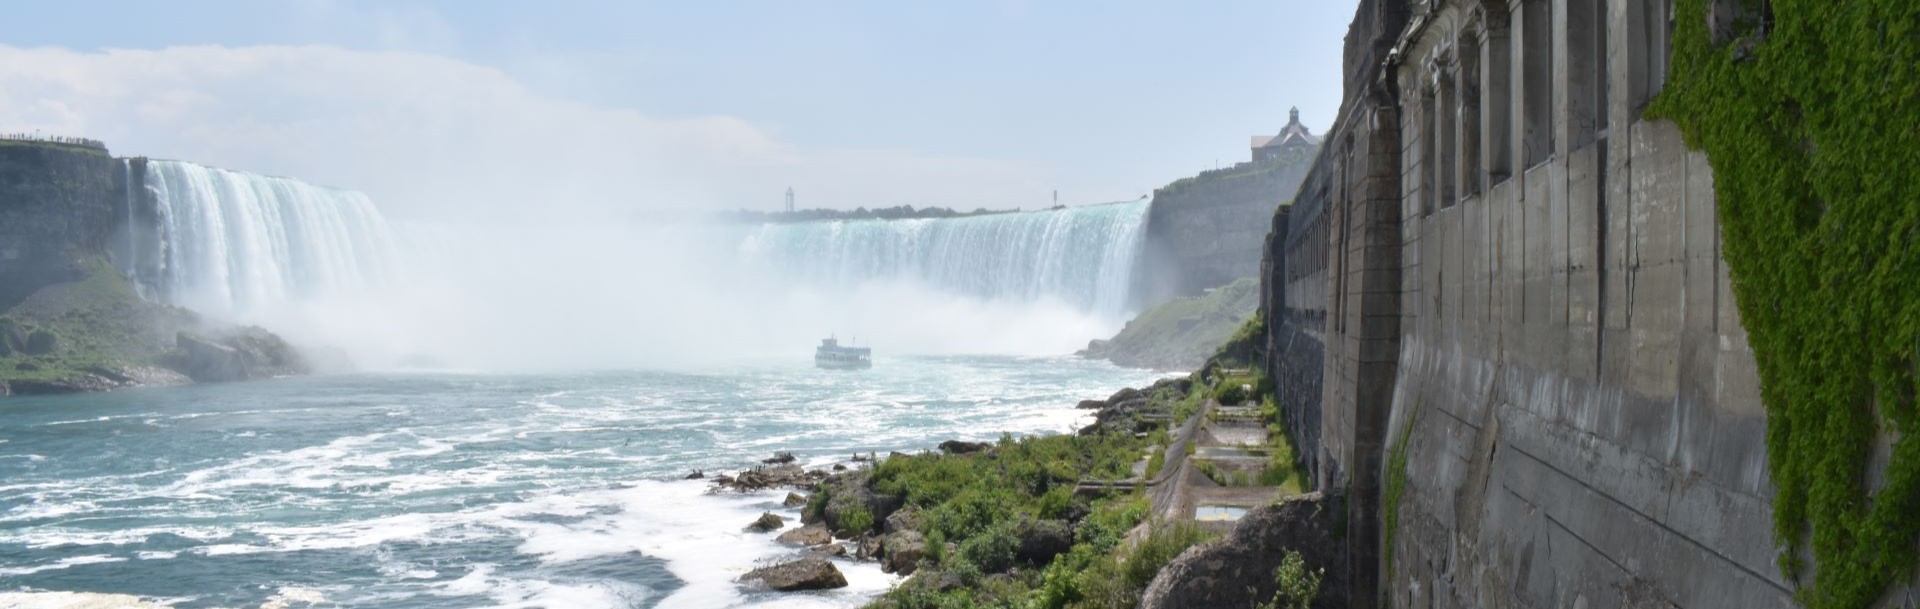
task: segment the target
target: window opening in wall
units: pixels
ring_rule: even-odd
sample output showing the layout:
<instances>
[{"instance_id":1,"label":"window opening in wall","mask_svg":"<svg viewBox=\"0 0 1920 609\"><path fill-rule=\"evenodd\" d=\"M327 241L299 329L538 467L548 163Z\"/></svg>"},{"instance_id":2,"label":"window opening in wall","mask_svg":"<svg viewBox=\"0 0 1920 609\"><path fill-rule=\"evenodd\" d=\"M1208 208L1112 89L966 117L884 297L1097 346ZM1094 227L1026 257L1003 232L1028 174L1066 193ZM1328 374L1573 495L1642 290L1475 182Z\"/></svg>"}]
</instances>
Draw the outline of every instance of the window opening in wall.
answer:
<instances>
[{"instance_id":1,"label":"window opening in wall","mask_svg":"<svg viewBox=\"0 0 1920 609\"><path fill-rule=\"evenodd\" d=\"M1517 58L1523 68L1521 85L1523 92L1519 113L1522 117L1522 151L1525 164L1529 167L1545 162L1551 157L1553 145L1552 126L1552 71L1551 3L1547 0L1527 0L1522 6L1522 34L1521 56Z\"/></svg>"},{"instance_id":2,"label":"window opening in wall","mask_svg":"<svg viewBox=\"0 0 1920 609\"><path fill-rule=\"evenodd\" d=\"M1577 150L1597 140L1604 131L1607 119L1606 20L1606 0L1568 0L1565 27L1568 57L1566 63L1571 70L1567 84L1567 103L1570 135L1569 150Z\"/></svg>"},{"instance_id":3,"label":"window opening in wall","mask_svg":"<svg viewBox=\"0 0 1920 609\"><path fill-rule=\"evenodd\" d=\"M1457 118L1458 106L1453 86L1447 75L1441 74L1438 96L1438 136L1434 142L1436 162L1434 167L1440 205L1444 207L1451 207L1458 198L1455 186L1457 153L1456 142Z\"/></svg>"},{"instance_id":4,"label":"window opening in wall","mask_svg":"<svg viewBox=\"0 0 1920 609\"><path fill-rule=\"evenodd\" d=\"M1430 91L1424 98L1420 118L1421 123L1417 135L1415 162L1419 164L1418 171L1420 193L1419 198L1422 215L1430 214L1435 210L1438 190L1436 176L1438 172L1438 137L1436 121L1438 98Z\"/></svg>"},{"instance_id":5,"label":"window opening in wall","mask_svg":"<svg viewBox=\"0 0 1920 609\"><path fill-rule=\"evenodd\" d=\"M1511 15L1499 9L1493 9L1500 12L1486 13L1486 36L1481 48L1485 56L1483 69L1485 86L1481 99L1484 103L1486 132L1484 141L1487 161L1486 170L1489 188L1511 177L1513 141L1512 90L1511 42L1508 24Z\"/></svg>"},{"instance_id":6,"label":"window opening in wall","mask_svg":"<svg viewBox=\"0 0 1920 609\"><path fill-rule=\"evenodd\" d=\"M1475 195L1481 193L1484 170L1480 148L1481 111L1480 107L1479 42L1472 37L1462 37L1458 43L1460 67L1455 87L1458 100L1459 123L1457 128L1459 141L1458 163L1462 169L1458 178L1462 197Z\"/></svg>"}]
</instances>

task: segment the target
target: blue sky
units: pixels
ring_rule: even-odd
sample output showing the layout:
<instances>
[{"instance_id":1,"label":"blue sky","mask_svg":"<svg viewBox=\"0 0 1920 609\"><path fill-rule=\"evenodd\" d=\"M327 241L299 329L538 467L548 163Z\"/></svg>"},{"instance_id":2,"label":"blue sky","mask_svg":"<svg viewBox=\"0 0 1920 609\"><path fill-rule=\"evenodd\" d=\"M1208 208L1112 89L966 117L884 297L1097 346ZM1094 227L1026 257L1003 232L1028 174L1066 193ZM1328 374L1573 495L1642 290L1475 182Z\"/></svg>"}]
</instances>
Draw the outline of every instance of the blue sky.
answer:
<instances>
[{"instance_id":1,"label":"blue sky","mask_svg":"<svg viewBox=\"0 0 1920 609\"><path fill-rule=\"evenodd\" d=\"M1055 187L1070 204L1130 198L1195 171L1246 159L1248 135L1277 131L1294 105L1314 132L1323 131L1339 101L1340 45L1354 6L1349 2L1023 2L237 2L178 0L168 3L71 1L13 6L0 51L0 131L34 128L106 138L116 153L181 158L366 190L385 206L435 208L478 197L514 206L557 197L590 198L621 206L728 207L777 205L786 183L800 189L802 204L844 207L906 203L997 207L1042 205ZM529 186L515 166L568 183L552 192ZM449 180L480 181L467 192L433 188ZM370 143L377 133L399 134L385 143Z\"/></svg>"}]
</instances>

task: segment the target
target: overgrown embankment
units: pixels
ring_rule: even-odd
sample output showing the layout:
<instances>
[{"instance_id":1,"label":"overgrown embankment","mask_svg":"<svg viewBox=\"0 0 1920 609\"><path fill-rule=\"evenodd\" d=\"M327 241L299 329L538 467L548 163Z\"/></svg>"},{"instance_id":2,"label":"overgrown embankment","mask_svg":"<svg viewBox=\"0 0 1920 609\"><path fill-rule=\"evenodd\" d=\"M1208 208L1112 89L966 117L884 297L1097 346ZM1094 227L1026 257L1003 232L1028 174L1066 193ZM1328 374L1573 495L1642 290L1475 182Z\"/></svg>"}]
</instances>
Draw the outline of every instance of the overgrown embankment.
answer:
<instances>
[{"instance_id":1,"label":"overgrown embankment","mask_svg":"<svg viewBox=\"0 0 1920 609\"><path fill-rule=\"evenodd\" d=\"M1713 164L1724 253L1760 373L1768 424L1768 459L1775 488L1774 517L1782 570L1800 582L1799 601L1814 608L1866 608L1914 570L1920 523L1920 408L1915 399L1920 383L1920 180L1920 93L1920 3L1904 0L1833 2L1821 0L1678 1L1671 80L1649 114L1672 119Z\"/></svg>"},{"instance_id":2,"label":"overgrown embankment","mask_svg":"<svg viewBox=\"0 0 1920 609\"><path fill-rule=\"evenodd\" d=\"M1110 340L1094 340L1079 354L1085 357L1110 360L1118 365L1166 370L1194 370L1201 367L1258 308L1258 280L1247 276L1200 296L1176 298L1140 313Z\"/></svg>"},{"instance_id":3,"label":"overgrown embankment","mask_svg":"<svg viewBox=\"0 0 1920 609\"><path fill-rule=\"evenodd\" d=\"M889 609L980 607L1119 609L1135 607L1166 564L1217 535L1188 516L1163 518L1160 494L1149 487L1181 484L1176 478L1208 480L1198 469L1169 470L1168 454L1184 460L1169 432L1202 415L1209 400L1254 412L1266 425L1278 425L1279 407L1271 399L1270 386L1256 369L1228 357L1232 344L1189 377L1164 380L1143 389L1125 389L1106 400L1088 400L1082 407L1097 408L1096 422L1074 435L1001 439L993 444L945 443L940 453L895 454L864 468L835 475L814 486L802 519L854 543L859 557L879 560L884 570L913 576L870 606ZM1309 575L1316 583L1326 561L1319 552L1310 571L1294 557L1295 576L1280 581L1271 565L1235 593L1243 597L1258 590L1262 602L1290 589L1296 598ZM1275 462L1258 480L1282 488L1300 485L1284 434L1273 434ZM1239 538L1268 540L1207 546L1219 552L1238 552L1253 545L1278 547L1267 532L1253 532ZM1223 574L1189 559L1180 572L1216 580ZM1180 582L1165 582L1168 598L1184 598ZM1304 523L1296 505L1283 520ZM1243 343L1258 333L1239 332ZM1314 525L1323 535L1332 528Z\"/></svg>"}]
</instances>

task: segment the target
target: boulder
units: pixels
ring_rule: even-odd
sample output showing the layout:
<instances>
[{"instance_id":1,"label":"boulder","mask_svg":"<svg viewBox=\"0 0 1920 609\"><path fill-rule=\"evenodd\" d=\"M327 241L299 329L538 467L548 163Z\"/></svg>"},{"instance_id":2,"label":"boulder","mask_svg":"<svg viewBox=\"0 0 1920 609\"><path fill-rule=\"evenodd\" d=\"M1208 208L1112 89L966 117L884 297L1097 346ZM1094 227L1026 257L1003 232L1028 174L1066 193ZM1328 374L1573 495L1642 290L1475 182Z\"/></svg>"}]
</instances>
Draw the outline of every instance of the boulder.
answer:
<instances>
[{"instance_id":1,"label":"boulder","mask_svg":"<svg viewBox=\"0 0 1920 609\"><path fill-rule=\"evenodd\" d=\"M950 454L969 454L989 450L994 444L982 442L968 442L956 440L948 440L939 444L938 447L943 453Z\"/></svg>"},{"instance_id":2,"label":"boulder","mask_svg":"<svg viewBox=\"0 0 1920 609\"><path fill-rule=\"evenodd\" d=\"M1347 559L1342 550L1344 501L1339 494L1325 495L1317 492L1292 497L1248 511L1224 537L1189 548L1161 569L1144 591L1139 607L1143 609L1239 609L1264 603L1275 595L1274 572L1288 551L1298 551L1308 569L1324 570L1321 593L1312 605L1316 609L1340 609L1347 606L1344 595L1331 592L1348 589Z\"/></svg>"},{"instance_id":3,"label":"boulder","mask_svg":"<svg viewBox=\"0 0 1920 609\"><path fill-rule=\"evenodd\" d=\"M794 463L796 459L792 452L776 452L773 457L767 459L763 459L761 463L773 465Z\"/></svg>"},{"instance_id":4,"label":"boulder","mask_svg":"<svg viewBox=\"0 0 1920 609\"><path fill-rule=\"evenodd\" d=\"M774 565L755 569L742 576L741 582L759 582L774 590L783 591L818 590L841 588L848 585L845 577L830 560L815 555Z\"/></svg>"},{"instance_id":5,"label":"boulder","mask_svg":"<svg viewBox=\"0 0 1920 609\"><path fill-rule=\"evenodd\" d=\"M700 470L694 470L682 478L687 480L697 479L701 479L705 477L704 472Z\"/></svg>"},{"instance_id":6,"label":"boulder","mask_svg":"<svg viewBox=\"0 0 1920 609\"><path fill-rule=\"evenodd\" d=\"M869 534L861 537L856 545L855 552L856 558L864 560L877 559L882 555L885 546L886 536Z\"/></svg>"},{"instance_id":7,"label":"boulder","mask_svg":"<svg viewBox=\"0 0 1920 609\"><path fill-rule=\"evenodd\" d=\"M883 532L889 534L917 529L921 520L918 508L908 507L899 510L886 518L883 525Z\"/></svg>"},{"instance_id":8,"label":"boulder","mask_svg":"<svg viewBox=\"0 0 1920 609\"><path fill-rule=\"evenodd\" d=\"M832 544L832 533L822 524L810 524L783 533L776 537L776 541L798 545L809 546L815 546L823 544Z\"/></svg>"},{"instance_id":9,"label":"boulder","mask_svg":"<svg viewBox=\"0 0 1920 609\"><path fill-rule=\"evenodd\" d=\"M781 504L785 507L792 508L804 506L808 501L806 497L793 492L789 492Z\"/></svg>"},{"instance_id":10,"label":"boulder","mask_svg":"<svg viewBox=\"0 0 1920 609\"><path fill-rule=\"evenodd\" d=\"M884 546L884 554L881 561L883 572L905 575L911 575L917 568L926 551L925 539L916 531L904 531L887 536Z\"/></svg>"},{"instance_id":11,"label":"boulder","mask_svg":"<svg viewBox=\"0 0 1920 609\"><path fill-rule=\"evenodd\" d=\"M747 526L747 530L758 532L768 532L779 529L784 526L784 519L769 512L763 512L763 514L751 524Z\"/></svg>"},{"instance_id":12,"label":"boulder","mask_svg":"<svg viewBox=\"0 0 1920 609\"><path fill-rule=\"evenodd\" d=\"M229 331L218 337L203 336L183 331L176 335L176 350L168 356L169 365L197 382L219 382L249 380L310 372L310 368L300 354L278 336L258 327L245 327Z\"/></svg>"},{"instance_id":13,"label":"boulder","mask_svg":"<svg viewBox=\"0 0 1920 609\"><path fill-rule=\"evenodd\" d=\"M846 548L843 544L837 543L823 543L809 548L810 551L830 556L845 556L847 552Z\"/></svg>"},{"instance_id":14,"label":"boulder","mask_svg":"<svg viewBox=\"0 0 1920 609\"><path fill-rule=\"evenodd\" d=\"M1049 564L1053 558L1071 550L1074 541L1073 530L1067 522L1059 520L1024 521L1015 531L1020 542L1016 555L1018 559L1029 564L1043 566Z\"/></svg>"}]
</instances>

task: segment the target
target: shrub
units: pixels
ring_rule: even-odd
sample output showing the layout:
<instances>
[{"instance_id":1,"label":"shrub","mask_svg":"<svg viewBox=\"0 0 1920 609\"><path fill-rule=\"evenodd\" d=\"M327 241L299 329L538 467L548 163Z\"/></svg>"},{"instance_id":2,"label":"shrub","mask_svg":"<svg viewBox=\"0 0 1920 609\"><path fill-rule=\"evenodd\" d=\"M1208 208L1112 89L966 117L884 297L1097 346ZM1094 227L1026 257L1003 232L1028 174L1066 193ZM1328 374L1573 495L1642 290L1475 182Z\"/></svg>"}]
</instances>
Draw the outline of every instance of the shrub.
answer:
<instances>
[{"instance_id":1,"label":"shrub","mask_svg":"<svg viewBox=\"0 0 1920 609\"><path fill-rule=\"evenodd\" d=\"M1282 563L1275 571L1276 592L1274 597L1260 609L1308 609L1317 598L1324 575L1324 569L1308 571L1299 553L1289 549L1283 558Z\"/></svg>"},{"instance_id":2,"label":"shrub","mask_svg":"<svg viewBox=\"0 0 1920 609\"><path fill-rule=\"evenodd\" d=\"M844 512L840 519L840 525L843 530L856 534L872 530L875 520L872 514L863 507L857 507Z\"/></svg>"},{"instance_id":3,"label":"shrub","mask_svg":"<svg viewBox=\"0 0 1920 609\"><path fill-rule=\"evenodd\" d=\"M1006 571L1013 566L1020 542L1006 523L1001 523L976 536L969 538L960 544L957 552L959 561L967 563L977 568L983 573L997 573Z\"/></svg>"}]
</instances>

